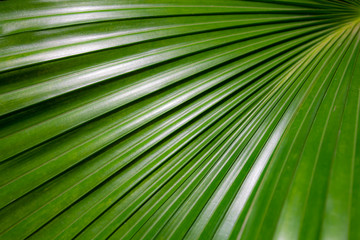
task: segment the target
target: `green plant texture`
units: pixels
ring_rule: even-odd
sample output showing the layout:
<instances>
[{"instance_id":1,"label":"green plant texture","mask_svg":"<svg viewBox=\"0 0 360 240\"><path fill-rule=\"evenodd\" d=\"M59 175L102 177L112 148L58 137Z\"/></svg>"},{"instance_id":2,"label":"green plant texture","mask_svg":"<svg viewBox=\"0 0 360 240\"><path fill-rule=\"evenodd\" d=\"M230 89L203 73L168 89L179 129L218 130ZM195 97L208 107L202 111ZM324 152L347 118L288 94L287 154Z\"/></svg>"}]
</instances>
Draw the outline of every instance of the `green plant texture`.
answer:
<instances>
[{"instance_id":1,"label":"green plant texture","mask_svg":"<svg viewBox=\"0 0 360 240\"><path fill-rule=\"evenodd\" d=\"M63 0L9 0L0 2L0 240L106 239L223 240L327 240L360 240L360 0Z\"/></svg>"}]
</instances>

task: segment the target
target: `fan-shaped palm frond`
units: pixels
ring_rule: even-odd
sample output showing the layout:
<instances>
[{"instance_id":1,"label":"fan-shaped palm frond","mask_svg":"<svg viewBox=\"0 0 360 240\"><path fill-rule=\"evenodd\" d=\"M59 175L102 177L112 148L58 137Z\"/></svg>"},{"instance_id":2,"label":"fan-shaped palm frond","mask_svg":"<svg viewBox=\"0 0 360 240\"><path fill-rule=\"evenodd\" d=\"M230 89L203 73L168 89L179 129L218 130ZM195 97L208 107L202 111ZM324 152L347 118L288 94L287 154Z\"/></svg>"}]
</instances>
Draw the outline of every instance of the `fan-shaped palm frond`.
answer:
<instances>
[{"instance_id":1,"label":"fan-shaped palm frond","mask_svg":"<svg viewBox=\"0 0 360 240\"><path fill-rule=\"evenodd\" d=\"M278 0L274 1L198 0L102 0L88 1L14 0L0 2L0 116L0 239L246 239L360 239L360 129L360 0Z\"/></svg>"}]
</instances>

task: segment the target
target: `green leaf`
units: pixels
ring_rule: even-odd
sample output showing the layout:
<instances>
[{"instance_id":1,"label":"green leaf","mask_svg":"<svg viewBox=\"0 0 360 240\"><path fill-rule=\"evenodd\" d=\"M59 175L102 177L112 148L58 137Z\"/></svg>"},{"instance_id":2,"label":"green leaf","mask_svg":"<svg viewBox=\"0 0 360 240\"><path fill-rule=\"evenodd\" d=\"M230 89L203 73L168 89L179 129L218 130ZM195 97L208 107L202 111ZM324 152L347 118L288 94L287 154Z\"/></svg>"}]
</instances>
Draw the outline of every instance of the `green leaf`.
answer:
<instances>
[{"instance_id":1,"label":"green leaf","mask_svg":"<svg viewBox=\"0 0 360 240\"><path fill-rule=\"evenodd\" d=\"M13 0L0 3L0 239L254 239L360 239L360 129L360 1L330 0L206 0L134 0L71 1L65 0Z\"/></svg>"}]
</instances>

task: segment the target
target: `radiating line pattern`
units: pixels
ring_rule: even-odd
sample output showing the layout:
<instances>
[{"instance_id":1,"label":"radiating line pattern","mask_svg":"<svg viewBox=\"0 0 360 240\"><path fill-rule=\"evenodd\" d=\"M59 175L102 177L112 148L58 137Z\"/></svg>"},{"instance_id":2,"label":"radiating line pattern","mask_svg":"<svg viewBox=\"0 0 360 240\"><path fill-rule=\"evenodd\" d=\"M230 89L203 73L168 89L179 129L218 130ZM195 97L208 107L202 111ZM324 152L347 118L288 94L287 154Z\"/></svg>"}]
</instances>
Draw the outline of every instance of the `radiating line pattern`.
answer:
<instances>
[{"instance_id":1,"label":"radiating line pattern","mask_svg":"<svg viewBox=\"0 0 360 240\"><path fill-rule=\"evenodd\" d=\"M248 0L101 0L90 1L48 0L0 1L0 239L242 239L246 240L259 239L360 239L360 0L354 0Z\"/></svg>"}]
</instances>

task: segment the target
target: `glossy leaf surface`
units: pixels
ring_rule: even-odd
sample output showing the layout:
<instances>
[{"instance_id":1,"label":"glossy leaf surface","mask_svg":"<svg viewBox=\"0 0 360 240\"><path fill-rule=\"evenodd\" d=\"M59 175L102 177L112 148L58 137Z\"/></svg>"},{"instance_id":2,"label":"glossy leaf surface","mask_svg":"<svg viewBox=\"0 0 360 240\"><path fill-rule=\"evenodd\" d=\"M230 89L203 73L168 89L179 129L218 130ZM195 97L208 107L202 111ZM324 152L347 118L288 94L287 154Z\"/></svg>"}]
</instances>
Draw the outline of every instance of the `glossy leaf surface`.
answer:
<instances>
[{"instance_id":1,"label":"glossy leaf surface","mask_svg":"<svg viewBox=\"0 0 360 240\"><path fill-rule=\"evenodd\" d=\"M197 0L133 0L57 1L15 0L0 3L0 239L293 239L360 239L360 2L356 0L279 0L275 1Z\"/></svg>"}]
</instances>

